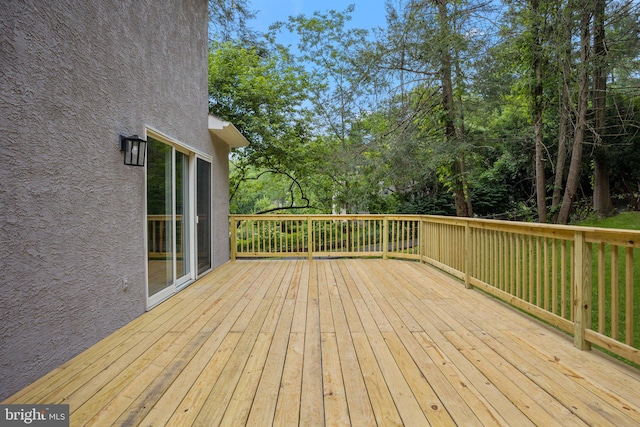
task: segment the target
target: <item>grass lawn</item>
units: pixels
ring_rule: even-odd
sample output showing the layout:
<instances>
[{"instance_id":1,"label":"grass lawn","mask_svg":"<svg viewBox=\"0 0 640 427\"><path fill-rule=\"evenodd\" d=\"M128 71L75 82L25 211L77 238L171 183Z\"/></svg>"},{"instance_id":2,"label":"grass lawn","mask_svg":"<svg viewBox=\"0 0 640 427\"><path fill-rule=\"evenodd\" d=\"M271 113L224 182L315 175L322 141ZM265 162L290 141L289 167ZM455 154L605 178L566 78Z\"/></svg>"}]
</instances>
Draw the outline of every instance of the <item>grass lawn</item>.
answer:
<instances>
[{"instance_id":1,"label":"grass lawn","mask_svg":"<svg viewBox=\"0 0 640 427\"><path fill-rule=\"evenodd\" d=\"M615 216L603 219L591 218L573 225L594 227L611 228L619 229L640 230L640 212L624 212Z\"/></svg>"}]
</instances>

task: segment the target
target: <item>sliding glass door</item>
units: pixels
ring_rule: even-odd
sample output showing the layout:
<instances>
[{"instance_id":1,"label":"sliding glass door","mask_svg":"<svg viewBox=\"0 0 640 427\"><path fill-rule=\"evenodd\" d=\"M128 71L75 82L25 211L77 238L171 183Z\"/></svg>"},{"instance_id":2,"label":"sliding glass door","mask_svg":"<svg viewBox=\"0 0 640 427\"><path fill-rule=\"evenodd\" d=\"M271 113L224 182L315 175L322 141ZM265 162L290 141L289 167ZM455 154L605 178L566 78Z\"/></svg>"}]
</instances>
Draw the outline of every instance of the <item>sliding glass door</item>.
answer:
<instances>
[{"instance_id":1,"label":"sliding glass door","mask_svg":"<svg viewBox=\"0 0 640 427\"><path fill-rule=\"evenodd\" d=\"M203 274L212 268L212 181L212 167L211 162L176 143L171 142L163 137L147 136L148 146L146 174L147 190L147 211L148 307L152 307L191 282L199 275Z\"/></svg>"},{"instance_id":2,"label":"sliding glass door","mask_svg":"<svg viewBox=\"0 0 640 427\"><path fill-rule=\"evenodd\" d=\"M148 280L148 305L154 305L194 279L193 246L193 228L194 218L191 199L193 188L191 172L191 154L180 151L173 145L164 143L152 137L148 137L147 172L147 206Z\"/></svg>"},{"instance_id":3,"label":"sliding glass door","mask_svg":"<svg viewBox=\"0 0 640 427\"><path fill-rule=\"evenodd\" d=\"M200 158L197 158L197 183L196 187L197 223L197 269L198 275L202 274L212 268L211 259L212 259L211 232L211 163Z\"/></svg>"}]
</instances>

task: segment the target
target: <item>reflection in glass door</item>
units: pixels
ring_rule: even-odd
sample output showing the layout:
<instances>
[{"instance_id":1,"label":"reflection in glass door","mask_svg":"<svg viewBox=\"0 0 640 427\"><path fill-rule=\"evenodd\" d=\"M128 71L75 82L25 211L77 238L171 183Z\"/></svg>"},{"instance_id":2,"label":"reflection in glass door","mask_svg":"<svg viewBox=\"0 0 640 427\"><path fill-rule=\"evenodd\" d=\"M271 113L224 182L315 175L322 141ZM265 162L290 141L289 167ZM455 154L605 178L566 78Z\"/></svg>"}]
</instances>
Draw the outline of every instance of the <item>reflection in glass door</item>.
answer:
<instances>
[{"instance_id":1,"label":"reflection in glass door","mask_svg":"<svg viewBox=\"0 0 640 427\"><path fill-rule=\"evenodd\" d=\"M190 176L189 155L176 150L173 146L161 142L148 136L147 172L148 274L148 293L150 306L159 302L193 279L192 254L192 230L193 218L190 197L190 187L192 178Z\"/></svg>"},{"instance_id":2,"label":"reflection in glass door","mask_svg":"<svg viewBox=\"0 0 640 427\"><path fill-rule=\"evenodd\" d=\"M148 293L150 297L167 288L173 286L174 282L173 219L174 214L173 191L173 151L172 147L148 137L147 158L147 194L148 236Z\"/></svg>"}]
</instances>

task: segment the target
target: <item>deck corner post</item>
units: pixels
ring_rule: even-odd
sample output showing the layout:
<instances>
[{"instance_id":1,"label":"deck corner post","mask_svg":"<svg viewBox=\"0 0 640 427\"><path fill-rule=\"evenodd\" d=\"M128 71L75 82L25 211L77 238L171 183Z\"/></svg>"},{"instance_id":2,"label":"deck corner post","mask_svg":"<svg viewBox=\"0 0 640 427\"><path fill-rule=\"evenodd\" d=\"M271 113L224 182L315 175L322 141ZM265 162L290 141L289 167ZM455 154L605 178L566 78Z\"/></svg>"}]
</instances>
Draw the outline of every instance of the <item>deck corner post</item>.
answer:
<instances>
[{"instance_id":1,"label":"deck corner post","mask_svg":"<svg viewBox=\"0 0 640 427\"><path fill-rule=\"evenodd\" d=\"M574 317L574 346L582 350L591 350L591 343L586 340L586 329L591 328L591 315L592 293L591 275L592 251L591 244L585 242L585 236L583 231L576 231L574 239L575 248L574 253L574 299L573 303Z\"/></svg>"},{"instance_id":2,"label":"deck corner post","mask_svg":"<svg viewBox=\"0 0 640 427\"><path fill-rule=\"evenodd\" d=\"M237 230L236 221L233 216L230 216L230 232L231 230L230 239L230 258L232 262L237 260Z\"/></svg>"},{"instance_id":3,"label":"deck corner post","mask_svg":"<svg viewBox=\"0 0 640 427\"><path fill-rule=\"evenodd\" d=\"M465 261L464 263L465 289L473 289L470 281L472 262L471 264L472 257L472 240L471 229L469 221L465 221L465 248L464 257Z\"/></svg>"},{"instance_id":4,"label":"deck corner post","mask_svg":"<svg viewBox=\"0 0 640 427\"><path fill-rule=\"evenodd\" d=\"M383 259L388 259L388 247L389 243L388 236L388 231L389 229L388 224L389 220L387 216L384 216L383 221L383 240L382 244L383 248Z\"/></svg>"},{"instance_id":5,"label":"deck corner post","mask_svg":"<svg viewBox=\"0 0 640 427\"><path fill-rule=\"evenodd\" d=\"M312 218L311 216L307 216L307 231L308 257L308 261L312 261L313 257L313 239Z\"/></svg>"}]
</instances>

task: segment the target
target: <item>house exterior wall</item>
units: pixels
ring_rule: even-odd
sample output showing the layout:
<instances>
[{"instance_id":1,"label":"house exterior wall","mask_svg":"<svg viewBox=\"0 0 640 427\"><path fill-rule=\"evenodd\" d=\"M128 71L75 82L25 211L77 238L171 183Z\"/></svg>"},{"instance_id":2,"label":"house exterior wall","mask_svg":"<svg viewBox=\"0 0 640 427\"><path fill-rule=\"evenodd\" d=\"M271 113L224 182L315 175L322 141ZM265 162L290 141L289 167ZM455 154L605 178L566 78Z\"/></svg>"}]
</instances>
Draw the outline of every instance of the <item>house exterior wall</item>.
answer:
<instances>
[{"instance_id":1,"label":"house exterior wall","mask_svg":"<svg viewBox=\"0 0 640 427\"><path fill-rule=\"evenodd\" d=\"M229 149L227 145L215 137L212 137L215 146L214 163L219 165L212 171L213 179L213 194L220 194L226 196L217 198L213 202L212 214L213 232L213 266L214 268L229 260L230 249L229 244L229 175Z\"/></svg>"},{"instance_id":2,"label":"house exterior wall","mask_svg":"<svg viewBox=\"0 0 640 427\"><path fill-rule=\"evenodd\" d=\"M227 201L228 174L227 149L221 142L213 142L207 130L207 36L208 14L206 0L105 0L63 1L22 0L3 2L0 12L0 208L0 401L145 312L145 169L123 165L123 154L117 146L119 135L143 134L148 126L213 157L214 190L213 201L215 238L227 235L212 261L216 266L228 260Z\"/></svg>"}]
</instances>

